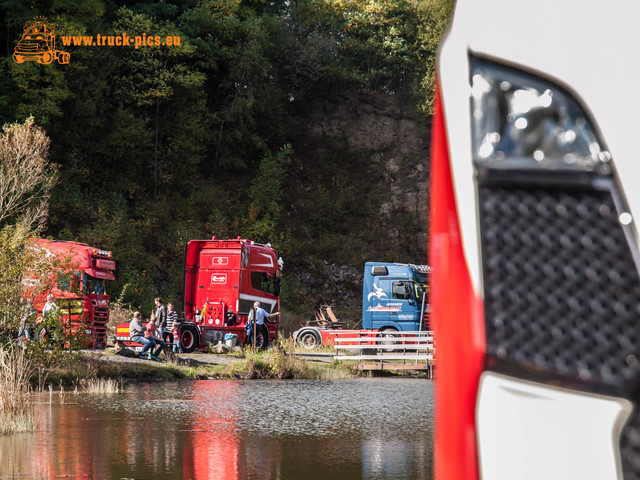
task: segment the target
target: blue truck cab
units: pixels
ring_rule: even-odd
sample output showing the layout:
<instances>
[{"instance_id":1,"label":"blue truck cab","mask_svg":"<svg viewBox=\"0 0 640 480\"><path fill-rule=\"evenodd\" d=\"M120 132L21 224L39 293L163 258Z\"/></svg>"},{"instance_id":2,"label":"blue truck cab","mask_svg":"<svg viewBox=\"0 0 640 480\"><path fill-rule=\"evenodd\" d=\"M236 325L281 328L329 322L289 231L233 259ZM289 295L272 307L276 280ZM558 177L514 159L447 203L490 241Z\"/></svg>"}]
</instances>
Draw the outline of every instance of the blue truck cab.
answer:
<instances>
[{"instance_id":1,"label":"blue truck cab","mask_svg":"<svg viewBox=\"0 0 640 480\"><path fill-rule=\"evenodd\" d=\"M428 319L429 308L428 295L428 275L431 267L424 265L419 265L376 262L366 262L364 270L362 312L363 329L406 331L429 330Z\"/></svg>"}]
</instances>

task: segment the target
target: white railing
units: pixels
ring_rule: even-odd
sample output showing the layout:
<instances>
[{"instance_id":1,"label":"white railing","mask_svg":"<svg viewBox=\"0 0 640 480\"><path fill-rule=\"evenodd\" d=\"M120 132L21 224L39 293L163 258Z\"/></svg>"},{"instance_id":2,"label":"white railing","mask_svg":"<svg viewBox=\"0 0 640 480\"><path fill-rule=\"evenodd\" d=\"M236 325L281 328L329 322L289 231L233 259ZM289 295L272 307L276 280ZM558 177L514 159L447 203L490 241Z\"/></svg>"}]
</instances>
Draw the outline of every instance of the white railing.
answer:
<instances>
[{"instance_id":1,"label":"white railing","mask_svg":"<svg viewBox=\"0 0 640 480\"><path fill-rule=\"evenodd\" d=\"M340 361L357 361L362 369L390 370L407 369L425 369L431 378L435 361L435 348L433 332L429 331L401 332L363 332L345 331L344 333L336 332L334 341L335 351L334 359ZM361 364L365 361L374 362L369 364Z\"/></svg>"}]
</instances>

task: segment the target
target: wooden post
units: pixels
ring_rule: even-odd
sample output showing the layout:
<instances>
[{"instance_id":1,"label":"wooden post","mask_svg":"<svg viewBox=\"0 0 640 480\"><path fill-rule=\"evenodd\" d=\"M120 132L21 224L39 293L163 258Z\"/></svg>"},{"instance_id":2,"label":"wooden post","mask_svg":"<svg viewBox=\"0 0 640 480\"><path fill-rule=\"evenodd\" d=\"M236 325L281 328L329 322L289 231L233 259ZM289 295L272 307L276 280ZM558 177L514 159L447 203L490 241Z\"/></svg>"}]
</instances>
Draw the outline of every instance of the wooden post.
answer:
<instances>
[{"instance_id":1,"label":"wooden post","mask_svg":"<svg viewBox=\"0 0 640 480\"><path fill-rule=\"evenodd\" d=\"M253 345L254 353L257 349L257 311L255 307L252 309L253 315L253 323L254 321L253 330Z\"/></svg>"}]
</instances>

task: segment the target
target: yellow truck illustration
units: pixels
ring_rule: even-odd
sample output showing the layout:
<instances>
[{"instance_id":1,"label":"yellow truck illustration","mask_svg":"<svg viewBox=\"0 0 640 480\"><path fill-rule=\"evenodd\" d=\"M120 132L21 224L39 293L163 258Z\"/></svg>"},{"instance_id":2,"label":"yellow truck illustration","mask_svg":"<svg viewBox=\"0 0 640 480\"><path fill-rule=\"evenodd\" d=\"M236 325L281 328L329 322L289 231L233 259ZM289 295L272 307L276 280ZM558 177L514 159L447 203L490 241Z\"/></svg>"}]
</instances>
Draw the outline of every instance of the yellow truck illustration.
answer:
<instances>
[{"instance_id":1,"label":"yellow truck illustration","mask_svg":"<svg viewBox=\"0 0 640 480\"><path fill-rule=\"evenodd\" d=\"M13 58L16 63L20 64L26 61L36 61L42 64L50 64L55 59L61 64L68 64L70 60L70 53L56 50L55 25L50 23L39 20L33 20L27 21L23 29L23 33L21 38L14 50Z\"/></svg>"}]
</instances>

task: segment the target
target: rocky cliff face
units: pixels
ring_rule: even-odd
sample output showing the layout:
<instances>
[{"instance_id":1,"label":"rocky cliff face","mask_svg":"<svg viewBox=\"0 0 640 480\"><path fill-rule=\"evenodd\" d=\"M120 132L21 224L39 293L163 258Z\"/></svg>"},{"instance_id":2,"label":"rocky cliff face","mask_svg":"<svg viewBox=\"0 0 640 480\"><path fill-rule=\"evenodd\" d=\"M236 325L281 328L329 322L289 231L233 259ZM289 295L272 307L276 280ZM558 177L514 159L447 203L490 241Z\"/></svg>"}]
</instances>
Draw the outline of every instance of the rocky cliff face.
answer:
<instances>
[{"instance_id":1,"label":"rocky cliff face","mask_svg":"<svg viewBox=\"0 0 640 480\"><path fill-rule=\"evenodd\" d=\"M310 135L332 140L337 143L346 142L346 147L353 152L368 152L370 167L382 167L385 184L377 186L387 189L388 195L376 209L382 224L388 224L386 232L391 239L397 240L402 232L393 220L394 216L408 214L418 227L415 240L420 257L414 262L425 263L428 243L429 183L429 163L430 131L427 119L418 119L412 111L395 96L380 94L353 94L347 97L341 96L315 103L307 119Z\"/></svg>"},{"instance_id":2,"label":"rocky cliff face","mask_svg":"<svg viewBox=\"0 0 640 480\"><path fill-rule=\"evenodd\" d=\"M299 145L293 145L297 159L292 168L299 171L297 190L301 196L292 207L294 211L305 211L308 217L314 213L312 202L321 210L314 192L325 187L339 197L336 184L344 190L355 189L355 202L367 202L353 217L339 218L341 225L335 220L327 229L336 231L336 248L351 249L353 256L340 259L329 250L312 258L295 258L292 265L298 283L309 299L321 299L356 312L360 309L363 261L394 261L423 264L427 262L428 236L430 141L429 119L417 118L414 112L393 95L355 93L347 96L336 96L300 106L297 117ZM323 241L307 229L308 224L301 229L309 244ZM328 168L334 177L332 183L321 173ZM348 205L337 202L334 208L351 210ZM307 191L310 196L305 210L305 196ZM366 251L358 255L357 248Z\"/></svg>"}]
</instances>

